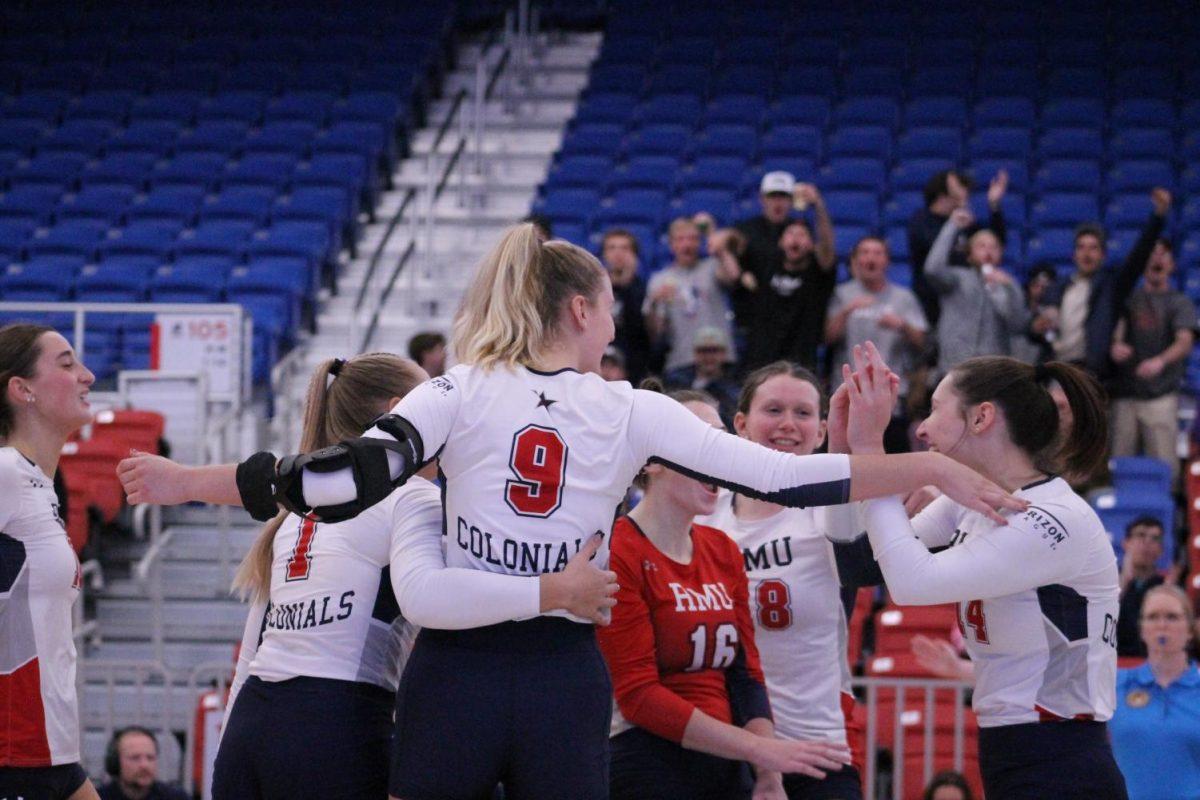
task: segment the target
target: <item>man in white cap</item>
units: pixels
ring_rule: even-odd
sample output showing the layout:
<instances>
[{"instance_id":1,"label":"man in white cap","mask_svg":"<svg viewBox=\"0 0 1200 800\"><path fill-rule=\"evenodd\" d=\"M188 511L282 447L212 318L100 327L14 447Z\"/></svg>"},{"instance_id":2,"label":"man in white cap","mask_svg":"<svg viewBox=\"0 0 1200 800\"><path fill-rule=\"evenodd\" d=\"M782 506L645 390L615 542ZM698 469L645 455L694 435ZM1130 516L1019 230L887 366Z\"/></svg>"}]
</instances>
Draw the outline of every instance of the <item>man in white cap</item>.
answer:
<instances>
[{"instance_id":1,"label":"man in white cap","mask_svg":"<svg viewBox=\"0 0 1200 800\"><path fill-rule=\"evenodd\" d=\"M784 171L773 171L764 174L760 183L760 200L762 211L760 215L739 222L734 226L746 237L747 246L741 261L743 269L750 271L758 280L768 275L774 260L778 258L778 243L791 217L796 180L792 174Z\"/></svg>"}]
</instances>

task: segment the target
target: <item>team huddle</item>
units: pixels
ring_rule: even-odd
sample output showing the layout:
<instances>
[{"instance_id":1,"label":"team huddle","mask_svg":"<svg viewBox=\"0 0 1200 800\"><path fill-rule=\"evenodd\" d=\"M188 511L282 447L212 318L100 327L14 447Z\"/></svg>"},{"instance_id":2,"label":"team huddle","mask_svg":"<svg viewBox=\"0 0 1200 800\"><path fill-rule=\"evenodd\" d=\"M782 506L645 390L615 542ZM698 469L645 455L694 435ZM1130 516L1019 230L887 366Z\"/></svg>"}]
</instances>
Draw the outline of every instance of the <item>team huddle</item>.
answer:
<instances>
[{"instance_id":1,"label":"team huddle","mask_svg":"<svg viewBox=\"0 0 1200 800\"><path fill-rule=\"evenodd\" d=\"M831 398L811 373L782 361L754 372L747 380L729 433L709 396L692 390L669 395L599 378L600 360L613 335L612 285L594 256L521 225L507 233L476 274L455 324L456 367L430 381L414 363L381 353L325 362L313 377L299 456L255 455L240 464L189 468L149 455L123 461L119 471L130 502L171 504L194 500L241 505L266 524L235 582L251 605L215 769L213 798L614 798L861 798L861 753L852 754L844 590L881 579L898 603L957 603L975 671L981 771L988 797L1126 797L1103 725L1115 706L1117 570L1109 538L1090 507L1055 473L1086 469L1104 457L1106 416L1095 382L1075 367L1055 362L1036 368L1005 357L971 359L950 370L933 395L933 411L917 432L928 452L884 456L882 440L896 401L898 380L873 347L856 348ZM25 773L78 765L78 746L26 761L0 761L0 795ZM898 497L931 484L943 495L910 520ZM10 434L9 451L46 470L35 447ZM74 770L54 797L92 797ZM26 367L5 400L43 378ZM1053 391L1065 399L1072 420L1062 425ZM642 498L627 510L631 484Z\"/></svg>"}]
</instances>

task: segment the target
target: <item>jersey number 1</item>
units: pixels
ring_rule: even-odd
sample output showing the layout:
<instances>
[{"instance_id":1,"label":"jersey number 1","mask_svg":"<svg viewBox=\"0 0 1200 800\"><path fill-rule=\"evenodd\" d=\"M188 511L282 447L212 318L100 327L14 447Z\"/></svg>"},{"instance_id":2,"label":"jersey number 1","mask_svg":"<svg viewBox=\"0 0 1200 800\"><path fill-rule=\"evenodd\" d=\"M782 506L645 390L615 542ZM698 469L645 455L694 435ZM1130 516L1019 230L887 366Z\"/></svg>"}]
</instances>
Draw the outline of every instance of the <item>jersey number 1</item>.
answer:
<instances>
[{"instance_id":1,"label":"jersey number 1","mask_svg":"<svg viewBox=\"0 0 1200 800\"><path fill-rule=\"evenodd\" d=\"M545 518L553 514L561 504L568 450L557 430L529 424L514 435L509 465L516 478L506 481L505 501L517 515Z\"/></svg>"},{"instance_id":2,"label":"jersey number 1","mask_svg":"<svg viewBox=\"0 0 1200 800\"><path fill-rule=\"evenodd\" d=\"M316 522L308 517L301 520L300 528L292 554L286 565L285 574L285 581L295 581L306 580L309 576L312 561L311 552L312 542L315 534Z\"/></svg>"}]
</instances>

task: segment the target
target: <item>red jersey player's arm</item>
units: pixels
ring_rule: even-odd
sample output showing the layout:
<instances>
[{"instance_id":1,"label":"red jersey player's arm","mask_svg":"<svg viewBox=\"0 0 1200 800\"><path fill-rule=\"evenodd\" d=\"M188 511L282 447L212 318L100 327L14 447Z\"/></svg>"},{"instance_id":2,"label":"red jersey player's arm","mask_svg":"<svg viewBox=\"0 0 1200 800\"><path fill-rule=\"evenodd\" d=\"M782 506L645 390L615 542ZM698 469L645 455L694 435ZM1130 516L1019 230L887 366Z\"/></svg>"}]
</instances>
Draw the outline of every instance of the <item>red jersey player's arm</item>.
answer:
<instances>
[{"instance_id":1,"label":"red jersey player's arm","mask_svg":"<svg viewBox=\"0 0 1200 800\"><path fill-rule=\"evenodd\" d=\"M722 562L727 566L728 574L731 583L739 645L734 662L726 671L726 685L735 721L744 725L755 719L771 720L772 716L761 662L755 639L755 631L750 604L748 580L744 567L741 550L733 540L723 535L729 554Z\"/></svg>"},{"instance_id":2,"label":"red jersey player's arm","mask_svg":"<svg viewBox=\"0 0 1200 800\"><path fill-rule=\"evenodd\" d=\"M696 707L665 686L660 682L655 652L655 633L649 608L642 593L643 584L639 556L623 537L617 536L611 542L610 569L617 573L619 587L609 626L598 628L599 643L612 677L615 698L621 714L632 724L658 736L680 743Z\"/></svg>"}]
</instances>

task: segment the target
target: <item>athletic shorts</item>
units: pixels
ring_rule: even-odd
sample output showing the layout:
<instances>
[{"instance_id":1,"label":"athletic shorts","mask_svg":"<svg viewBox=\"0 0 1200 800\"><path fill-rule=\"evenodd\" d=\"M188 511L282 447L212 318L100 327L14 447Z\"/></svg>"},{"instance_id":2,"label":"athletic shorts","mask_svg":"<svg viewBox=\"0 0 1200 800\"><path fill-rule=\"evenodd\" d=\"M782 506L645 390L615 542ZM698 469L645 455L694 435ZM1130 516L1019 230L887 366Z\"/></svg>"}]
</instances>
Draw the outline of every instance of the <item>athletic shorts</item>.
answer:
<instances>
[{"instance_id":1,"label":"athletic shorts","mask_svg":"<svg viewBox=\"0 0 1200 800\"><path fill-rule=\"evenodd\" d=\"M87 780L88 776L78 762L64 765L31 768L0 766L0 798L22 798L22 800L64 800L76 792Z\"/></svg>"},{"instance_id":2,"label":"athletic shorts","mask_svg":"<svg viewBox=\"0 0 1200 800\"><path fill-rule=\"evenodd\" d=\"M681 745L638 728L634 728L611 738L612 760L609 800L749 800L754 778L747 764L688 749Z\"/></svg>"},{"instance_id":3,"label":"athletic shorts","mask_svg":"<svg viewBox=\"0 0 1200 800\"><path fill-rule=\"evenodd\" d=\"M592 626L554 617L538 618L461 631L421 630L407 664L397 693L395 730L389 792L402 800L490 800L497 783L503 783L506 800L601 800L608 795L608 738L612 709L612 686Z\"/></svg>"},{"instance_id":4,"label":"athletic shorts","mask_svg":"<svg viewBox=\"0 0 1200 800\"><path fill-rule=\"evenodd\" d=\"M392 694L379 687L360 682L304 677L269 683L251 675L238 694L218 750L213 777L212 800L293 800L337 798L348 800L379 800L386 796L388 748L391 730Z\"/></svg>"},{"instance_id":5,"label":"athletic shorts","mask_svg":"<svg viewBox=\"0 0 1200 800\"><path fill-rule=\"evenodd\" d=\"M1127 800L1125 781L1115 762L1104 722L1072 721L1031 723L979 729L979 756L985 796L1007 800Z\"/></svg>"},{"instance_id":6,"label":"athletic shorts","mask_svg":"<svg viewBox=\"0 0 1200 800\"><path fill-rule=\"evenodd\" d=\"M789 800L863 800L861 776L856 767L846 764L841 770L827 773L823 780L800 774L784 774L784 788Z\"/></svg>"}]
</instances>

